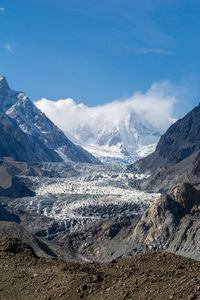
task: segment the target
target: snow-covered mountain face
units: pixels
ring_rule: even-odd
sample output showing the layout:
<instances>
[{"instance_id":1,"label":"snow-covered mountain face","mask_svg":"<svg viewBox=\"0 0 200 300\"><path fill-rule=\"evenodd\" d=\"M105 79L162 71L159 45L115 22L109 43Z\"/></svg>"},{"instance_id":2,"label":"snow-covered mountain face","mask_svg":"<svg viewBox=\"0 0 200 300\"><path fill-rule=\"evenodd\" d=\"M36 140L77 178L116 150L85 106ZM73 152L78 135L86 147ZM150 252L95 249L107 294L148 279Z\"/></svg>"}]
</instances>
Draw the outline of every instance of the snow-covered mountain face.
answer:
<instances>
[{"instance_id":1,"label":"snow-covered mountain face","mask_svg":"<svg viewBox=\"0 0 200 300\"><path fill-rule=\"evenodd\" d=\"M144 101L142 96L138 95L127 101L116 101L102 106L94 107L88 107L83 104L76 104L72 99L60 100L56 102L45 99L36 102L36 106L39 108L51 119L76 143L81 145L105 163L123 163L128 164L153 152L161 135L174 121L170 116L171 112L172 103L171 99L157 100L151 90Z\"/></svg>"},{"instance_id":2,"label":"snow-covered mountain face","mask_svg":"<svg viewBox=\"0 0 200 300\"><path fill-rule=\"evenodd\" d=\"M71 142L59 128L55 126L53 122L47 118L45 114L40 111L29 99L24 93L14 91L10 89L6 80L4 76L0 76L0 110L7 114L10 118L15 120L23 133L27 134L29 141L32 137L32 144L38 143L43 145L42 148L46 148L54 151L54 155L51 157L46 156L44 149L40 149L42 154L32 158L32 161L38 160L40 156L40 160L47 161L72 161L92 163L99 163L98 159L79 146L77 146Z\"/></svg>"},{"instance_id":3,"label":"snow-covered mountain face","mask_svg":"<svg viewBox=\"0 0 200 300\"><path fill-rule=\"evenodd\" d=\"M77 141L97 157L104 163L112 163L127 164L132 162L141 157L143 157L154 151L155 148L161 134L162 133L148 123L145 124L133 111L126 113L118 119L114 119L111 115L109 119L103 113L96 116L91 116L90 120L82 123L75 129L71 129L69 133L70 135L75 137Z\"/></svg>"}]
</instances>

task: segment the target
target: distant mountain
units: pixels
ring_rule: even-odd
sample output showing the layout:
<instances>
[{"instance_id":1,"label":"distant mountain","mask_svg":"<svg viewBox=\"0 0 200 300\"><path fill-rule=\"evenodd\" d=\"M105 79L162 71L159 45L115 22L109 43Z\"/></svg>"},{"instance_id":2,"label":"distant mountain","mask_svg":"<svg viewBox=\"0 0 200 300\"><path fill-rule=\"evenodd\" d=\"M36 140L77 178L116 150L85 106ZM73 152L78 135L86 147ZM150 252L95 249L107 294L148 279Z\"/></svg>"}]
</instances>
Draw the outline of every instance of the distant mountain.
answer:
<instances>
[{"instance_id":1,"label":"distant mountain","mask_svg":"<svg viewBox=\"0 0 200 300\"><path fill-rule=\"evenodd\" d=\"M134 180L132 183L135 187L153 191L168 191L175 183L188 182L195 185L199 184L200 149L200 104L191 111L183 118L174 123L166 132L164 135L162 135L154 152L148 156L136 162L128 168L134 172L132 173L146 174L147 178L140 180Z\"/></svg>"},{"instance_id":2,"label":"distant mountain","mask_svg":"<svg viewBox=\"0 0 200 300\"><path fill-rule=\"evenodd\" d=\"M112 115L105 119L100 115L94 115L89 119L86 122L80 123L78 127L70 130L68 136L75 137L77 142L85 147L89 151L105 163L119 163L127 164L147 155L154 150L161 134L159 130L155 128L149 123L141 119L132 111L130 111L124 116L114 121Z\"/></svg>"},{"instance_id":3,"label":"distant mountain","mask_svg":"<svg viewBox=\"0 0 200 300\"><path fill-rule=\"evenodd\" d=\"M44 98L34 104L43 111L53 122L60 127L73 142L81 145L98 158L104 163L118 163L129 164L140 158L145 156L153 152L161 135L174 121L166 115L169 113L162 112L163 118L156 114L156 109L145 108L145 104L139 104L133 101L117 102L109 103L106 105L94 107L88 107L83 104L77 104L71 99L59 100L56 102L48 100ZM58 119L58 113L60 116Z\"/></svg>"},{"instance_id":4,"label":"distant mountain","mask_svg":"<svg viewBox=\"0 0 200 300\"><path fill-rule=\"evenodd\" d=\"M4 76L0 76L0 143L0 157L5 156L12 156L15 160L30 161L49 161L53 162L70 161L93 163L99 163L98 159L97 159L81 147L72 143L58 127L53 124L29 99L24 93L14 91L10 89Z\"/></svg>"}]
</instances>

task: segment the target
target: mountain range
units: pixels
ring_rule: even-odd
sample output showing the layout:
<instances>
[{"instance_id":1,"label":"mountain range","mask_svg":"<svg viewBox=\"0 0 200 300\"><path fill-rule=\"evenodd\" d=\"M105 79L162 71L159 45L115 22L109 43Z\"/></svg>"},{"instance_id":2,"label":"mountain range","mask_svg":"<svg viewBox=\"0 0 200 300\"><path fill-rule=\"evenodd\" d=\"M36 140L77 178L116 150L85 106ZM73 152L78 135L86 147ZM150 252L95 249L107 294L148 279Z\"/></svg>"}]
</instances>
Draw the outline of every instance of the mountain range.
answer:
<instances>
[{"instance_id":1,"label":"mountain range","mask_svg":"<svg viewBox=\"0 0 200 300\"><path fill-rule=\"evenodd\" d=\"M149 251L167 251L199 260L200 209L200 106L196 107L183 118L177 121L161 136L154 152L128 166L114 166L102 165L99 161L86 151L72 143L28 98L25 94L13 91L9 87L5 78L0 76L1 113L0 120L0 220L6 222L1 224L0 237L31 242L32 246L44 256L47 250L55 256L64 259L107 261ZM23 226L30 231L31 235L23 230ZM85 165L81 162L91 162ZM15 223L11 225L7 221Z\"/></svg>"},{"instance_id":2,"label":"mountain range","mask_svg":"<svg viewBox=\"0 0 200 300\"><path fill-rule=\"evenodd\" d=\"M29 187L35 187L36 197L26 198L14 201L7 201L9 207L18 212L24 226L39 236L55 242L64 251L71 250L87 259L104 261L151 250L164 250L199 259L200 213L200 195L199 191L200 179L200 157L199 150L200 106L196 107L183 118L172 125L160 139L155 152L127 167L124 166L124 171L120 173L116 168L111 169L105 166L99 166L98 173L95 165L91 170L82 168L81 165L37 165L29 166L29 170L35 169L35 174L47 174L47 179L38 181L31 177L32 183ZM144 201L150 196L146 191L164 193L160 196L156 195L146 209L145 204L142 210L138 210L138 204L141 205L141 200L131 208L131 203L126 196L127 204L118 193L121 187L123 191L122 194L134 192L131 197L139 199L138 189L145 191L143 195ZM112 193L112 202L107 201ZM22 213L24 208L27 213ZM92 224L86 220L92 220Z\"/></svg>"}]
</instances>

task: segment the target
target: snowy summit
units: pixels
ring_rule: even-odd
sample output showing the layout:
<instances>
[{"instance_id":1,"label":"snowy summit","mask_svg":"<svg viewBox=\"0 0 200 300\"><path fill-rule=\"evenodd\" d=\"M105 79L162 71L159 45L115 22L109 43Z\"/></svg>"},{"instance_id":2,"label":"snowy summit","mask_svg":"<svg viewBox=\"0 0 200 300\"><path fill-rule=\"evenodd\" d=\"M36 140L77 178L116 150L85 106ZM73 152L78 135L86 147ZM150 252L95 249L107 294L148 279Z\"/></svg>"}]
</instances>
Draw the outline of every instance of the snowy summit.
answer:
<instances>
[{"instance_id":1,"label":"snowy summit","mask_svg":"<svg viewBox=\"0 0 200 300\"><path fill-rule=\"evenodd\" d=\"M174 99L165 94L165 89L169 82L164 82L159 85L154 84L146 94L136 93L129 99L122 101L114 101L101 106L89 107L83 104L76 104L74 100L70 98L65 100L51 101L44 98L34 104L42 111L58 126L62 129L65 133L73 142L82 146L98 158L104 163L124 164L128 164L153 152L160 137L164 132L174 121L171 116L173 103Z\"/></svg>"}]
</instances>

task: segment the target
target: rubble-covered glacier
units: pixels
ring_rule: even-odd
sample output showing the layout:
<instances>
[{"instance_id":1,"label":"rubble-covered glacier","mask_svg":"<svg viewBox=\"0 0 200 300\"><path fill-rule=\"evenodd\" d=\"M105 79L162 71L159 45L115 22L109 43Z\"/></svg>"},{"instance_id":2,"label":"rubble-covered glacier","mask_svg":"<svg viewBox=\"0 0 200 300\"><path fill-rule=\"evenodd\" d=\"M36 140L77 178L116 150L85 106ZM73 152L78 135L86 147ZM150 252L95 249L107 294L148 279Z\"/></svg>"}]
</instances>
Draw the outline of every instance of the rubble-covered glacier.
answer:
<instances>
[{"instance_id":1,"label":"rubble-covered glacier","mask_svg":"<svg viewBox=\"0 0 200 300\"><path fill-rule=\"evenodd\" d=\"M50 218L60 222L70 223L69 227L74 228L81 227L81 224L87 224L99 220L123 215L140 214L158 197L158 194L144 192L133 189L128 183L138 176L127 170L126 166L121 166L95 165L79 163L65 162L67 163L35 163L32 165L40 170L41 176L24 176L23 180L25 180L31 189L35 191L36 196L12 200L12 206L18 209L24 209L31 214L36 213Z\"/></svg>"}]
</instances>

